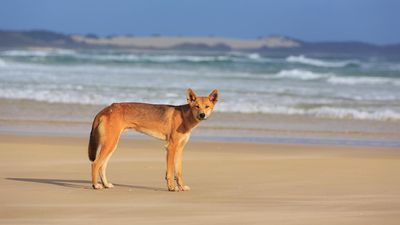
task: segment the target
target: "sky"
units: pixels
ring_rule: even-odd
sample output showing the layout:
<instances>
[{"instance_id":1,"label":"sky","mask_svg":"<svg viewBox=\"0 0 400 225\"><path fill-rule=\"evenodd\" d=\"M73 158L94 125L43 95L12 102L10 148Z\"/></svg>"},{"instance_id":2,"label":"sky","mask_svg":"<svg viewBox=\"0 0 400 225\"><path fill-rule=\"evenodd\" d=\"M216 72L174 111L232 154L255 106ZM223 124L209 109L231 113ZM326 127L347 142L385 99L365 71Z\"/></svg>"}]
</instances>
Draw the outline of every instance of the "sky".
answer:
<instances>
[{"instance_id":1,"label":"sky","mask_svg":"<svg viewBox=\"0 0 400 225\"><path fill-rule=\"evenodd\" d=\"M102 36L122 34L129 34L137 36L147 36L157 34L165 36L219 36L239 38L256 38L262 36L281 35L306 41L360 41L378 44L400 43L400 0L196 0L60 0L0 0L0 30L20 30L43 29L70 34L83 34L92 33Z\"/></svg>"}]
</instances>

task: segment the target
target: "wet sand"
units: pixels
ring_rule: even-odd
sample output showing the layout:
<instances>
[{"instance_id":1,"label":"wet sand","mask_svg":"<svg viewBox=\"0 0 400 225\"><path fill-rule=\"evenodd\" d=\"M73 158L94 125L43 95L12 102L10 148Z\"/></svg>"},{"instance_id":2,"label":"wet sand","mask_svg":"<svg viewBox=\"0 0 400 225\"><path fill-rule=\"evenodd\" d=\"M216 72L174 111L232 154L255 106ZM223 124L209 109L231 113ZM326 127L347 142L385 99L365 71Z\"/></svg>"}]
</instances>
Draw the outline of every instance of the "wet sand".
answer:
<instances>
[{"instance_id":1,"label":"wet sand","mask_svg":"<svg viewBox=\"0 0 400 225\"><path fill-rule=\"evenodd\" d=\"M397 224L400 219L400 148L390 148L306 145L207 142L191 141L186 148L184 158L184 173L187 184L193 189L188 192L168 192L164 181L165 169L165 153L162 142L148 139L140 140L124 137L109 164L108 177L115 185L114 189L96 191L90 188L90 164L87 158L87 137L61 137L18 135L13 136L1 134L0 141L0 224L207 224L347 224L356 225Z\"/></svg>"},{"instance_id":2,"label":"wet sand","mask_svg":"<svg viewBox=\"0 0 400 225\"><path fill-rule=\"evenodd\" d=\"M388 121L366 120L327 118L302 115L262 114L254 113L238 113L214 112L210 119L201 123L199 127L195 129L192 135L192 140L234 142L288 143L297 144L332 144L366 146L400 147L400 121ZM104 106L100 105L67 104L55 103L49 103L26 100L17 101L0 99L0 135L20 134L54 136L86 136L90 131L93 118ZM128 132L130 136L142 137L136 132Z\"/></svg>"}]
</instances>

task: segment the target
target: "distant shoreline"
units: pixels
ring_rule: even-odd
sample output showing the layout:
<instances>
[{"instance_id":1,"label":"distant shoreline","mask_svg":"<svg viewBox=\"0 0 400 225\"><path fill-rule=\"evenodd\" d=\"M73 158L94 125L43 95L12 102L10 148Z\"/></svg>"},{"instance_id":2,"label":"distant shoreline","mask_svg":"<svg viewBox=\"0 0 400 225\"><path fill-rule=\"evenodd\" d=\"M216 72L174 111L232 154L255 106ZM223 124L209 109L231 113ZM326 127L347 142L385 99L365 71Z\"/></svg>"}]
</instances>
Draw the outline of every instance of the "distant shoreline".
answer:
<instances>
[{"instance_id":1,"label":"distant shoreline","mask_svg":"<svg viewBox=\"0 0 400 225\"><path fill-rule=\"evenodd\" d=\"M104 37L99 37L93 34L81 35L83 34L65 34L44 30L18 31L0 30L0 49L40 47L87 49L95 48L112 49L128 49L132 50L136 49L153 50L185 50L208 51L248 51L275 54L325 54L323 53L348 54L377 55L400 55L400 43L389 44L385 45L379 45L357 41L332 41L310 42L300 40L293 38L278 35L251 39L242 39L238 38L206 36L202 37L168 36L141 36L119 35Z\"/></svg>"},{"instance_id":2,"label":"distant shoreline","mask_svg":"<svg viewBox=\"0 0 400 225\"><path fill-rule=\"evenodd\" d=\"M95 37L91 37L80 35L71 35L72 39L78 42L86 44L103 46L105 45L127 47L150 48L157 48L161 49L174 48L207 46L216 48L235 49L257 49L265 47L270 48L293 48L298 47L302 44L291 39L281 36L274 36L256 39L241 39L221 37L168 37L158 36L142 37L114 36L109 38Z\"/></svg>"}]
</instances>

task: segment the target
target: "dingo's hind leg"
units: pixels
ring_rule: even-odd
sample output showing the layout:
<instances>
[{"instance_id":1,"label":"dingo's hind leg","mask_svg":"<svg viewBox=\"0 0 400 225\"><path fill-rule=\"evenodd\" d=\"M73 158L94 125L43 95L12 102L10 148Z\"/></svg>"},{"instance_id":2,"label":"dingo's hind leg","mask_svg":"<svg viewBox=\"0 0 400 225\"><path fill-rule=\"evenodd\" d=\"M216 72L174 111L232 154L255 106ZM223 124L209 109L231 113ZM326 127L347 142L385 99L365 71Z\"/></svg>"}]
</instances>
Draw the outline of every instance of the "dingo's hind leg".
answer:
<instances>
[{"instance_id":1,"label":"dingo's hind leg","mask_svg":"<svg viewBox=\"0 0 400 225\"><path fill-rule=\"evenodd\" d=\"M108 182L106 175L106 170L108 163L108 161L112 154L115 150L119 139L120 131L111 131L109 136L102 141L100 153L96 159L92 164L92 185L94 189L100 189L104 187L101 184L97 183L97 176L99 173L101 181L105 188L110 188L114 186L112 184Z\"/></svg>"},{"instance_id":2,"label":"dingo's hind leg","mask_svg":"<svg viewBox=\"0 0 400 225\"><path fill-rule=\"evenodd\" d=\"M110 157L111 157L117 146L117 143L116 143L113 150L110 152L106 158L103 163L100 167L99 173L100 177L102 183L105 188L110 188L114 187L112 183L109 182L106 175L106 171Z\"/></svg>"}]
</instances>

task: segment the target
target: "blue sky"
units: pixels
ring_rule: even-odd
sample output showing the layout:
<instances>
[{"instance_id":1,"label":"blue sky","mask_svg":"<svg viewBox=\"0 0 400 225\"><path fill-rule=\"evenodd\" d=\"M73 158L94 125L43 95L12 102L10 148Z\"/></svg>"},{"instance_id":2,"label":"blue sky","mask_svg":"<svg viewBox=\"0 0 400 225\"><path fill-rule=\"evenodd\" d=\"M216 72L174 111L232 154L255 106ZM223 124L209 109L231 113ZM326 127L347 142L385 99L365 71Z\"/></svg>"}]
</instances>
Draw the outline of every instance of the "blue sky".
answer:
<instances>
[{"instance_id":1,"label":"blue sky","mask_svg":"<svg viewBox=\"0 0 400 225\"><path fill-rule=\"evenodd\" d=\"M156 34L166 35L201 36L211 35L244 38L252 38L278 34L309 41L342 41L355 40L383 44L400 42L400 1L394 0L252 0L140 0L63 0L1 0L0 5L0 29L14 29L18 30L37 29L46 29L66 33L94 33L99 35L122 34L131 34L141 36Z\"/></svg>"}]
</instances>

